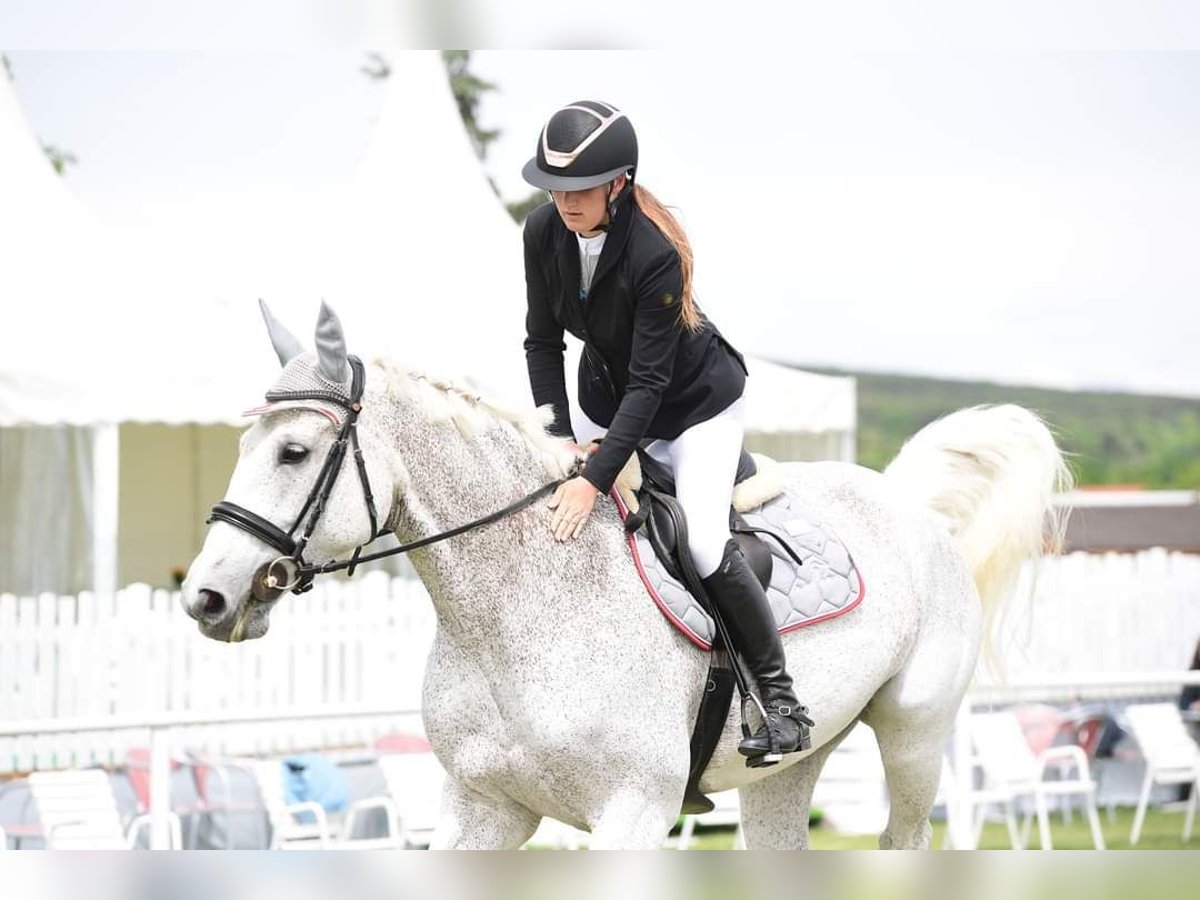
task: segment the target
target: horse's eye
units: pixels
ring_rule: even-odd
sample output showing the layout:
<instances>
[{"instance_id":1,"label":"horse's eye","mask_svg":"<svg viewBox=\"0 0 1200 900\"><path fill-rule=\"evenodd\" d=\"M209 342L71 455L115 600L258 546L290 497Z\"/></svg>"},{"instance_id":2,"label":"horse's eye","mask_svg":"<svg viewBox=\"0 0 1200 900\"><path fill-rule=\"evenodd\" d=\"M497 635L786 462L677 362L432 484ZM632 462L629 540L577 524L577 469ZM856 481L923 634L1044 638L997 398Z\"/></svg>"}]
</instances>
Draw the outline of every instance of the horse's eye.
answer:
<instances>
[{"instance_id":1,"label":"horse's eye","mask_svg":"<svg viewBox=\"0 0 1200 900\"><path fill-rule=\"evenodd\" d=\"M280 453L279 459L281 463L286 465L297 464L303 461L308 455L308 449L298 444L290 443L284 446Z\"/></svg>"}]
</instances>

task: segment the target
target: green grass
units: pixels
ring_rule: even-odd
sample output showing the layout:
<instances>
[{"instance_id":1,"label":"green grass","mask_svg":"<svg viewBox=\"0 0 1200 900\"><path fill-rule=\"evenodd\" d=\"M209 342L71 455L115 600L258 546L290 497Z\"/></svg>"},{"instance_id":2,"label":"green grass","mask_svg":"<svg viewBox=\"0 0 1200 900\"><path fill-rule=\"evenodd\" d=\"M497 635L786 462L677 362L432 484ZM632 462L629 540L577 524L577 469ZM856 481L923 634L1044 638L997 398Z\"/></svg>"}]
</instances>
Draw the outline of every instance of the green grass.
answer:
<instances>
[{"instance_id":1,"label":"green grass","mask_svg":"<svg viewBox=\"0 0 1200 900\"><path fill-rule=\"evenodd\" d=\"M1200 850L1200 822L1187 845L1181 839L1184 817L1183 809L1151 810L1147 814L1142 836L1136 850ZM1055 849L1093 849L1090 831L1082 815L1076 812L1070 825L1064 825L1060 814L1053 814L1051 818L1052 843ZM877 837L841 835L828 828L813 828L810 837L811 849L873 849L877 847ZM1129 840L1134 812L1132 808L1118 808L1113 822L1109 822L1105 810L1099 812L1107 849L1130 849ZM731 849L733 841L733 829L698 829L692 843L694 849ZM985 825L979 849L1010 849L1007 832L1002 821ZM944 823L934 822L933 846L940 849L943 839ZM1036 820L1031 830L1031 846L1036 849L1038 845Z\"/></svg>"}]
</instances>

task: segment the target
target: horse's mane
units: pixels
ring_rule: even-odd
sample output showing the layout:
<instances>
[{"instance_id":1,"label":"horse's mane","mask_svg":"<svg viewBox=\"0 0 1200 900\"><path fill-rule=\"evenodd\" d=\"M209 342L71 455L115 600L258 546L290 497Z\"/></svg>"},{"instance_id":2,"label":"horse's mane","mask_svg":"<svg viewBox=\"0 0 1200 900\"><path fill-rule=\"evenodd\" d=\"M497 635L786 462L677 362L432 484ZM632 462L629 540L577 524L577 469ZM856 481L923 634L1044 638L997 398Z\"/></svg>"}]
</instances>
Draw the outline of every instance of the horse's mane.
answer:
<instances>
[{"instance_id":1,"label":"horse's mane","mask_svg":"<svg viewBox=\"0 0 1200 900\"><path fill-rule=\"evenodd\" d=\"M451 422L463 437L469 440L494 426L511 429L541 461L549 474L556 478L565 476L573 461L573 455L563 440L548 433L546 429L553 417L549 408L531 408L515 410L494 402L452 380L406 367L393 360L380 358L373 361L386 375L389 393L419 403L437 420Z\"/></svg>"}]
</instances>

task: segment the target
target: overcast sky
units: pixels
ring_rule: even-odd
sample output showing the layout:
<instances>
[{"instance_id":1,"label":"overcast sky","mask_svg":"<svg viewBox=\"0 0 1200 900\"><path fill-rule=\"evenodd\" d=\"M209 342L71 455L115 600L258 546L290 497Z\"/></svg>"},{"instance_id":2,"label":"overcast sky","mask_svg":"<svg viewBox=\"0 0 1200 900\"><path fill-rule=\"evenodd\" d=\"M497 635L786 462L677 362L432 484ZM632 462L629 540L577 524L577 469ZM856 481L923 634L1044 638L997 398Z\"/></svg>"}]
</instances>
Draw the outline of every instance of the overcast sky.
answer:
<instances>
[{"instance_id":1,"label":"overcast sky","mask_svg":"<svg viewBox=\"0 0 1200 900\"><path fill-rule=\"evenodd\" d=\"M784 52L752 47L663 52L478 52L474 68L502 88L483 107L483 123L504 129L486 165L507 198L526 193L518 175L545 117L560 103L591 96L613 102L628 112L642 141L639 180L678 209L694 241L700 302L724 331L748 352L797 363L1075 387L1096 387L1200 395L1200 57L1186 51ZM192 205L266 206L276 194L334 190L349 178L368 142L383 90L357 71L364 55L354 50L252 53L9 51L19 96L39 136L79 156L68 182L104 219L118 224L173 221Z\"/></svg>"}]
</instances>

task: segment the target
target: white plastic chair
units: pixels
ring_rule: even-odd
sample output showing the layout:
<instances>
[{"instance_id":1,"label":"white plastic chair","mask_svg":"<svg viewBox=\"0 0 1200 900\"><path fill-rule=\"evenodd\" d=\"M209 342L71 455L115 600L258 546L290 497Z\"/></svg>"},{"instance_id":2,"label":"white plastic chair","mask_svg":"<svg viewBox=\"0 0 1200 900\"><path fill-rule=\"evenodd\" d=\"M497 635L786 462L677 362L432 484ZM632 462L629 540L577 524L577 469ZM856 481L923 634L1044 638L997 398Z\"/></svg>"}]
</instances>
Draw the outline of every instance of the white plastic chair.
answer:
<instances>
[{"instance_id":1,"label":"white plastic chair","mask_svg":"<svg viewBox=\"0 0 1200 900\"><path fill-rule=\"evenodd\" d=\"M387 794L356 802L348 810L343 831L344 841L339 847L346 849L371 849L377 847L411 848L428 846L440 815L445 772L432 752L382 754L377 761L383 775ZM381 838L351 839L357 818L369 809L383 809L387 822L387 835Z\"/></svg>"},{"instance_id":2,"label":"white plastic chair","mask_svg":"<svg viewBox=\"0 0 1200 900\"><path fill-rule=\"evenodd\" d=\"M1016 804L1021 797L1032 797L1037 818L1042 849L1052 849L1047 798L1052 796L1064 799L1075 795L1082 798L1096 849L1105 849L1095 801L1096 786L1090 775L1086 755L1080 747L1072 745L1051 747L1039 755L1035 755L1026 740L1017 717L1012 712L972 713L969 726L976 754L974 761L983 771L985 784L968 798L978 813L975 824L976 840L982 829L984 808L995 802L1004 807L1006 824L1014 849L1022 849L1028 840L1029 818L1022 829L1017 829ZM1051 767L1063 776L1057 780L1046 780L1045 776ZM1062 762L1073 764L1075 778L1069 777L1072 766L1061 767Z\"/></svg>"},{"instance_id":3,"label":"white plastic chair","mask_svg":"<svg viewBox=\"0 0 1200 900\"><path fill-rule=\"evenodd\" d=\"M1151 791L1155 784L1192 784L1186 811L1182 838L1185 843L1190 839L1197 806L1197 796L1200 791L1200 748L1188 733L1178 707L1169 703L1131 705L1124 710L1125 718L1146 762L1146 769L1130 838L1131 845L1136 845L1140 839Z\"/></svg>"},{"instance_id":4,"label":"white plastic chair","mask_svg":"<svg viewBox=\"0 0 1200 900\"><path fill-rule=\"evenodd\" d=\"M269 849L329 849L334 843L325 809L313 800L287 804L283 765L279 760L244 759L229 762L247 770L253 775L271 826L271 837ZM313 821L305 821L301 816L311 816Z\"/></svg>"},{"instance_id":5,"label":"white plastic chair","mask_svg":"<svg viewBox=\"0 0 1200 900\"><path fill-rule=\"evenodd\" d=\"M127 830L123 829L117 803L108 774L100 769L34 772L29 776L28 783L48 849L132 849L136 846L140 830L150 823L150 815L138 816L132 820ZM168 813L170 848L182 849L181 826L178 816Z\"/></svg>"}]
</instances>

